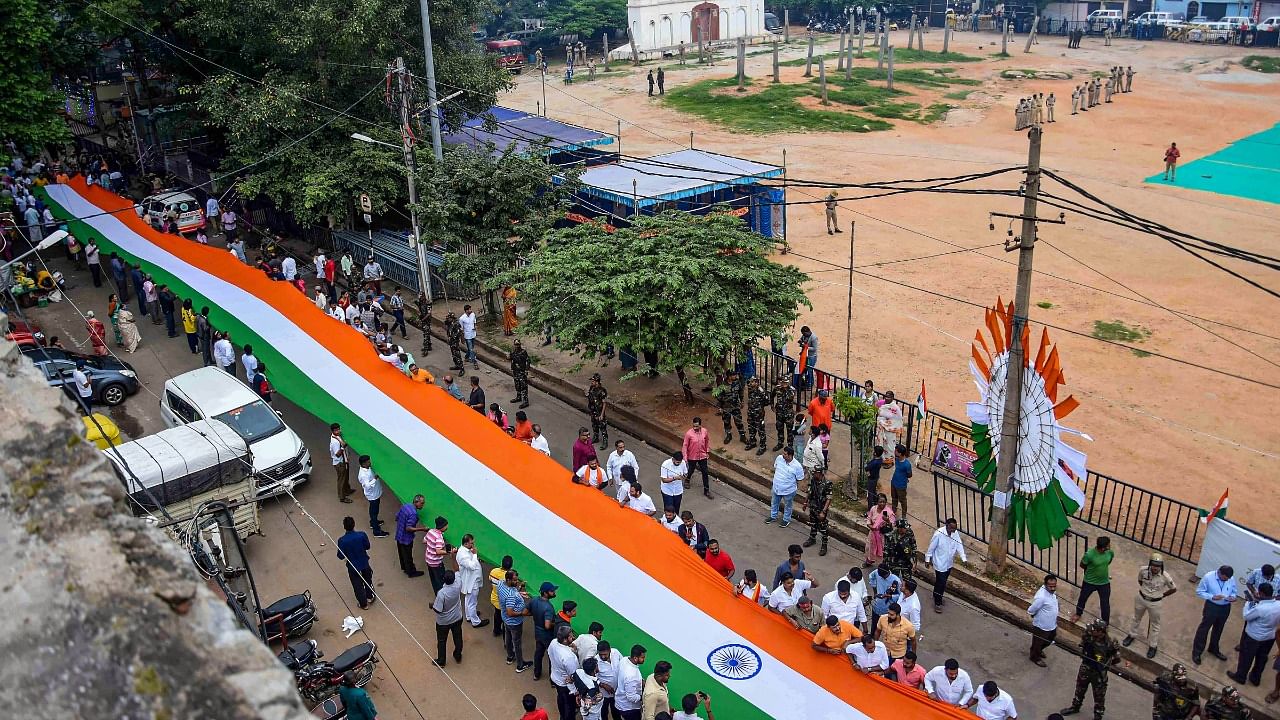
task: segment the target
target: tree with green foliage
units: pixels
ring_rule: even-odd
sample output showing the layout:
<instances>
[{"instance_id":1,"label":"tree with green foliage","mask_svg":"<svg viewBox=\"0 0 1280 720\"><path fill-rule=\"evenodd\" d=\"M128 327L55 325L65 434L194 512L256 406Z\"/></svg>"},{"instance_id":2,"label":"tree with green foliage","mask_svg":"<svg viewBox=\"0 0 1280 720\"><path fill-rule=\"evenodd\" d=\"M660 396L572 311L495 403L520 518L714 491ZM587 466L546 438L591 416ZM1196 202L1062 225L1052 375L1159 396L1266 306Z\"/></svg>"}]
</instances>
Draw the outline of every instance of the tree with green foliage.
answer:
<instances>
[{"instance_id":1,"label":"tree with green foliage","mask_svg":"<svg viewBox=\"0 0 1280 720\"><path fill-rule=\"evenodd\" d=\"M207 76L196 90L199 110L220 130L229 152L223 166L229 171L255 163L240 184L241 196L264 194L305 223L326 219L332 225L343 224L354 215L353 197L368 193L379 211L406 197L402 160L395 154L351 141L353 131L398 144L401 128L387 102L386 70L395 57L404 56L409 71L420 77L425 71L418 4L375 0L302 0L290 3L244 3L233 0L206 0L193 6L181 29L202 39L202 46L183 58ZM498 68L492 58L474 51L470 29L489 9L485 3L433 2L431 13L436 71L441 94L465 87L464 95L440 107L447 119L484 111L493 104L496 93L510 86L510 74ZM420 120L411 130L422 141L417 156L421 173L427 174L432 161L428 139L425 82L414 80Z\"/></svg>"},{"instance_id":2,"label":"tree with green foliage","mask_svg":"<svg viewBox=\"0 0 1280 720\"><path fill-rule=\"evenodd\" d=\"M14 143L21 149L40 149L44 144L59 142L68 135L58 94L54 90L49 60L57 25L46 4L35 0L0 0L0 17L5 17L5 31L0 34L0 138ZM0 157L8 158L8 148L0 148Z\"/></svg>"},{"instance_id":3,"label":"tree with green foliage","mask_svg":"<svg viewBox=\"0 0 1280 720\"><path fill-rule=\"evenodd\" d=\"M639 216L631 226L611 231L599 221L550 232L544 246L535 250L526 266L505 272L498 282L514 285L530 308L523 324L527 328L553 327L558 348L589 356L605 345L658 354L655 370L683 372L684 367L700 367L709 358L722 358L759 338L782 334L797 319L799 306L811 307L802 287L809 277L794 267L777 264L769 259L772 243L750 229L741 219L725 212L698 215L669 211L655 216Z\"/></svg>"},{"instance_id":4,"label":"tree with green foliage","mask_svg":"<svg viewBox=\"0 0 1280 720\"><path fill-rule=\"evenodd\" d=\"M443 163L433 168L430 176L425 178L420 191L419 218L424 238L447 249L444 271L452 282L464 285L477 285L490 292L501 287L496 278L531 254L539 242L567 210L578 172L556 173L542 157L516 153L513 147L495 155L490 149L459 146L446 149ZM552 182L553 173L565 177L558 185Z\"/></svg>"},{"instance_id":5,"label":"tree with green foliage","mask_svg":"<svg viewBox=\"0 0 1280 720\"><path fill-rule=\"evenodd\" d=\"M586 42L593 42L599 39L602 31L608 30L613 33L627 26L627 0L553 0L547 4L545 21L547 25L556 29L561 34L578 34L580 39ZM617 45L622 39L615 37L612 42Z\"/></svg>"}]
</instances>

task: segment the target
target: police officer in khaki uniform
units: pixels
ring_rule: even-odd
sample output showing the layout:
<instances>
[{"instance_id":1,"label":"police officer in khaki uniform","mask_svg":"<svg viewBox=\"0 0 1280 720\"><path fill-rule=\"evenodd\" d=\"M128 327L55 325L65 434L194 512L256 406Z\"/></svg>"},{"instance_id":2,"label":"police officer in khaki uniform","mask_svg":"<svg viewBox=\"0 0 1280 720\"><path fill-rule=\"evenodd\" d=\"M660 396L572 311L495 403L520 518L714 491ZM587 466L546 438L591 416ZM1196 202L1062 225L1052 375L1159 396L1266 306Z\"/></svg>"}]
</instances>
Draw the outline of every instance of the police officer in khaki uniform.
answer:
<instances>
[{"instance_id":1,"label":"police officer in khaki uniform","mask_svg":"<svg viewBox=\"0 0 1280 720\"><path fill-rule=\"evenodd\" d=\"M842 232L839 228L836 214L837 204L837 192L831 191L828 195L825 202L825 213L828 235Z\"/></svg>"},{"instance_id":2,"label":"police officer in khaki uniform","mask_svg":"<svg viewBox=\"0 0 1280 720\"><path fill-rule=\"evenodd\" d=\"M1139 591L1134 600L1134 615L1127 635L1121 643L1126 647L1131 645L1140 629L1143 616L1148 615L1150 619L1150 627L1147 640L1149 647L1146 653L1147 658L1154 658L1157 652L1161 623L1162 600L1177 592L1176 582L1164 569L1163 557L1158 553L1153 553L1147 566L1140 569L1137 576L1138 587Z\"/></svg>"}]
</instances>

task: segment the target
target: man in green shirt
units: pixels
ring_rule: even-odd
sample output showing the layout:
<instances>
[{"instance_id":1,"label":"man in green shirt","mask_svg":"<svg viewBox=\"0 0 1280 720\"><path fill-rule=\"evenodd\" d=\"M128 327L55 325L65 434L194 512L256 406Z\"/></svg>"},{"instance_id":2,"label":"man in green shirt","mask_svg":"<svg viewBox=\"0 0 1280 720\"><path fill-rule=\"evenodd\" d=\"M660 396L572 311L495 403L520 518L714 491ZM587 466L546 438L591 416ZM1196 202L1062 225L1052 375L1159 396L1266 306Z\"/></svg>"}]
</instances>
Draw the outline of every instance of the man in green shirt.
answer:
<instances>
[{"instance_id":1,"label":"man in green shirt","mask_svg":"<svg viewBox=\"0 0 1280 720\"><path fill-rule=\"evenodd\" d=\"M1110 609L1110 585L1109 568L1114 556L1114 551L1110 549L1110 538L1105 536L1099 536L1094 547L1086 551L1080 562L1080 567L1084 569L1084 580L1071 622L1077 622L1084 613L1085 606L1090 596L1097 592L1100 600L1100 618L1109 625Z\"/></svg>"}]
</instances>

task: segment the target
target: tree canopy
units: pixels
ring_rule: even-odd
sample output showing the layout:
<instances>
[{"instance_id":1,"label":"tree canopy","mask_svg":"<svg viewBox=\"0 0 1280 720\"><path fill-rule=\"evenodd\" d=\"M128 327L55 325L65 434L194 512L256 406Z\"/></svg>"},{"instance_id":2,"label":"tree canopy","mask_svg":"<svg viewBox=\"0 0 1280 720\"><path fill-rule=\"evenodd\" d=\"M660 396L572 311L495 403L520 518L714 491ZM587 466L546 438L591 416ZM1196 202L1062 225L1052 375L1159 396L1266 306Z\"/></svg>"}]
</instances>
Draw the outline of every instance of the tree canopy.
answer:
<instances>
[{"instance_id":1,"label":"tree canopy","mask_svg":"<svg viewBox=\"0 0 1280 720\"><path fill-rule=\"evenodd\" d=\"M530 307L524 325L534 329L550 323L560 349L587 354L608 345L658 353L657 369L667 371L700 366L709 357L721 357L759 338L783 333L797 319L799 306L811 307L802 286L809 279L802 271L769 260L770 241L751 231L741 219L722 211L702 216L671 211L637 218L634 225L611 232L598 222L550 232L544 246L534 251L527 266L506 272L498 281L515 286Z\"/></svg>"},{"instance_id":2,"label":"tree canopy","mask_svg":"<svg viewBox=\"0 0 1280 720\"><path fill-rule=\"evenodd\" d=\"M585 42L594 42L599 40L601 30L608 30L614 32L627 26L627 0L556 0L547 4L545 20L549 26L557 29L561 34L578 34L580 39ZM625 40L615 36L612 41L616 45Z\"/></svg>"},{"instance_id":3,"label":"tree canopy","mask_svg":"<svg viewBox=\"0 0 1280 720\"><path fill-rule=\"evenodd\" d=\"M7 30L0 34L0 115L0 138L13 141L20 146L38 146L65 138L68 132L60 113L60 101L53 88L49 55L56 32L56 21L45 4L36 0L0 0L0 17L4 17ZM0 149L0 157L7 157L8 149Z\"/></svg>"}]
</instances>

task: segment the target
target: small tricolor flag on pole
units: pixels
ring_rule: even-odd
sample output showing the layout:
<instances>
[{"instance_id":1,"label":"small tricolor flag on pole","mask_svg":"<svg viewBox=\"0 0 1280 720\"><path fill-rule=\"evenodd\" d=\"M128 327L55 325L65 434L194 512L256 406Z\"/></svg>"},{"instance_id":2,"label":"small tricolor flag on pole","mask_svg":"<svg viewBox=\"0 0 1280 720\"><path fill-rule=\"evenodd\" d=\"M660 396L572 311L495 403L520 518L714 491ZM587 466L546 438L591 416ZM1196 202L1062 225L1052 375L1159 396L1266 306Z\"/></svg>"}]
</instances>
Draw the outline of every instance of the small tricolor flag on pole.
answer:
<instances>
[{"instance_id":1,"label":"small tricolor flag on pole","mask_svg":"<svg viewBox=\"0 0 1280 720\"><path fill-rule=\"evenodd\" d=\"M1211 510L1207 511L1202 509L1198 510L1201 523L1208 524L1213 519L1226 517L1229 502L1228 497L1229 490L1224 490L1223 494Z\"/></svg>"},{"instance_id":2,"label":"small tricolor flag on pole","mask_svg":"<svg viewBox=\"0 0 1280 720\"><path fill-rule=\"evenodd\" d=\"M920 391L917 400L917 412L920 419L922 422L926 417L928 412L927 407L927 402L925 382L922 378Z\"/></svg>"}]
</instances>

